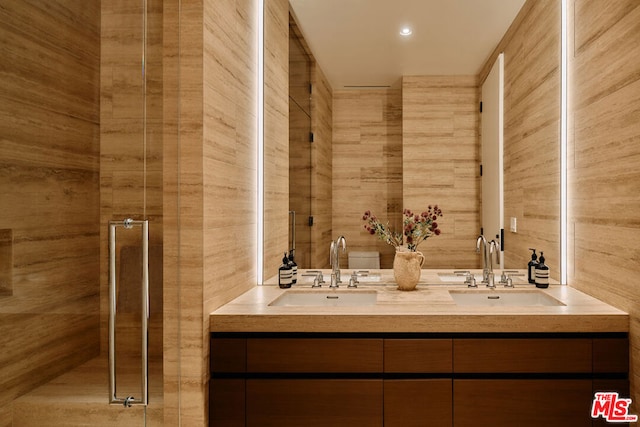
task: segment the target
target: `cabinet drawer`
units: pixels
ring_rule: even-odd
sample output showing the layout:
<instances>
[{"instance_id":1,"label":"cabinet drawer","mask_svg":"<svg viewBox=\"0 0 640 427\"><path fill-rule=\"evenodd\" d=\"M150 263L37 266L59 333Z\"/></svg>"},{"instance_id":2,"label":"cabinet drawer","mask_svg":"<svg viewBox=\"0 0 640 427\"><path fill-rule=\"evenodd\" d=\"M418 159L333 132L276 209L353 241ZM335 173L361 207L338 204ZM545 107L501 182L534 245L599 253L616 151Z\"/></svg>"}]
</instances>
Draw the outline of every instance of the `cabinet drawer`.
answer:
<instances>
[{"instance_id":1,"label":"cabinet drawer","mask_svg":"<svg viewBox=\"0 0 640 427\"><path fill-rule=\"evenodd\" d=\"M451 427L453 410L452 405L452 379L403 379L399 380L384 380L384 427L417 427L428 426L433 427L442 426Z\"/></svg>"},{"instance_id":2,"label":"cabinet drawer","mask_svg":"<svg viewBox=\"0 0 640 427\"><path fill-rule=\"evenodd\" d=\"M217 372L233 372L238 373L245 372L246 368L246 339L242 338L211 338L210 359L210 370L212 373Z\"/></svg>"},{"instance_id":3,"label":"cabinet drawer","mask_svg":"<svg viewBox=\"0 0 640 427\"><path fill-rule=\"evenodd\" d=\"M454 372L459 373L587 373L592 372L592 340L587 338L583 339L543 339L539 338L523 339L455 339L453 344L454 350L453 364Z\"/></svg>"},{"instance_id":4,"label":"cabinet drawer","mask_svg":"<svg viewBox=\"0 0 640 427\"><path fill-rule=\"evenodd\" d=\"M452 372L452 339L384 339L384 371L392 373L443 373Z\"/></svg>"},{"instance_id":5,"label":"cabinet drawer","mask_svg":"<svg viewBox=\"0 0 640 427\"><path fill-rule=\"evenodd\" d=\"M540 427L591 426L590 408L593 397L591 390L592 380L454 380L453 386L454 402L454 427L473 427L480 426L503 427Z\"/></svg>"},{"instance_id":6,"label":"cabinet drawer","mask_svg":"<svg viewBox=\"0 0 640 427\"><path fill-rule=\"evenodd\" d=\"M244 426L245 422L245 379L213 379L210 381L209 402L209 413L210 425L218 427L228 426L239 427Z\"/></svg>"},{"instance_id":7,"label":"cabinet drawer","mask_svg":"<svg viewBox=\"0 0 640 427\"><path fill-rule=\"evenodd\" d=\"M624 373L629 372L629 343L627 338L595 338L593 341L593 370L597 373L605 373L609 372Z\"/></svg>"},{"instance_id":8,"label":"cabinet drawer","mask_svg":"<svg viewBox=\"0 0 640 427\"><path fill-rule=\"evenodd\" d=\"M314 380L292 379L247 379L246 412L247 427L265 427L269 426L280 427L324 427L333 426L355 427L359 426L366 427L382 426L383 414L383 380Z\"/></svg>"},{"instance_id":9,"label":"cabinet drawer","mask_svg":"<svg viewBox=\"0 0 640 427\"><path fill-rule=\"evenodd\" d=\"M301 338L291 339L269 338L263 339L247 339L247 372L316 373L367 373L382 372L383 364L383 339L313 338L309 339Z\"/></svg>"}]
</instances>

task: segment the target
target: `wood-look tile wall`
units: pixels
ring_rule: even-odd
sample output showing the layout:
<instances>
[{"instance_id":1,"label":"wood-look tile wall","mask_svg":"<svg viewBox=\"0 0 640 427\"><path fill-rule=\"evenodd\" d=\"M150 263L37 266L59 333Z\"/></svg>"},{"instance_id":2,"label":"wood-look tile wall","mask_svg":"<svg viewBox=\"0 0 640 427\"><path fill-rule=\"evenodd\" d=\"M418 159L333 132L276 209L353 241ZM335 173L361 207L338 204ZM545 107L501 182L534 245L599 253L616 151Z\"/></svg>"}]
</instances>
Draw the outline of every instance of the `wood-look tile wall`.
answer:
<instances>
[{"instance_id":1,"label":"wood-look tile wall","mask_svg":"<svg viewBox=\"0 0 640 427\"><path fill-rule=\"evenodd\" d=\"M0 144L0 227L4 244L8 242L12 261L0 268L11 276L11 290L0 295L0 426L12 425L11 404L13 399L98 354L99 348L99 98L100 1L58 0L45 2L4 2L0 8Z\"/></svg>"},{"instance_id":2,"label":"wood-look tile wall","mask_svg":"<svg viewBox=\"0 0 640 427\"><path fill-rule=\"evenodd\" d=\"M514 269L525 268L530 258L529 248L536 248L538 255L543 251L553 279L560 280L560 166L559 151L560 117L560 5L557 0L527 1L511 26L481 71L480 82L484 81L499 53L504 52L504 212L505 238L505 267ZM510 232L509 223L511 217L517 218L517 233Z\"/></svg>"},{"instance_id":3,"label":"wood-look tile wall","mask_svg":"<svg viewBox=\"0 0 640 427\"><path fill-rule=\"evenodd\" d=\"M163 133L163 266L163 309L164 313L163 336L163 393L164 425L179 425L182 388L180 381L180 325L181 319L179 315L181 310L180 291L181 282L180 277L180 204L179 189L180 164L179 160L180 152L179 126L186 122L186 118L180 116L180 100L178 96L181 92L180 69L181 62L180 53L180 45L181 31L186 29L180 21L179 0L163 0Z\"/></svg>"},{"instance_id":4,"label":"wood-look tile wall","mask_svg":"<svg viewBox=\"0 0 640 427\"><path fill-rule=\"evenodd\" d=\"M209 340L208 314L257 283L255 260L257 245L254 238L255 223L256 141L257 70L256 55L256 2L252 0L225 1L207 0L203 2L181 3L179 16L177 2L164 1L165 19L165 155L178 158L177 165L165 158L165 278L165 301L179 297L179 303L165 306L165 422L179 418L183 425L206 425ZM265 16L274 16L269 8ZM173 347L176 341L180 351ZM287 24L285 5L285 29Z\"/></svg>"},{"instance_id":5,"label":"wood-look tile wall","mask_svg":"<svg viewBox=\"0 0 640 427\"><path fill-rule=\"evenodd\" d=\"M370 210L381 219L400 229L402 225L402 160L403 156L402 137L402 95L399 89L387 90L336 90L333 94L333 146L332 159L333 185L332 210L333 236L345 235L348 250L359 251L377 251L381 253L381 268L391 268L395 252L394 248L368 234L363 228L362 216L366 210ZM341 264L347 266L346 261Z\"/></svg>"},{"instance_id":6,"label":"wood-look tile wall","mask_svg":"<svg viewBox=\"0 0 640 427\"><path fill-rule=\"evenodd\" d=\"M570 40L570 97L569 191L570 253L569 284L630 313L630 358L632 413L637 414L640 409L640 289L637 282L640 271L640 126L640 43L640 3L632 0L609 2L577 0L570 3L569 16L575 18L568 28L575 38Z\"/></svg>"},{"instance_id":7,"label":"wood-look tile wall","mask_svg":"<svg viewBox=\"0 0 640 427\"><path fill-rule=\"evenodd\" d=\"M476 76L404 76L402 83L402 173L403 207L418 212L426 210L429 205L437 204L443 210L443 217L438 221L443 234L430 238L418 248L426 257L424 268L474 268L480 266L480 258L475 252L475 240L480 230L480 192L478 127L479 119L478 85Z\"/></svg>"}]
</instances>

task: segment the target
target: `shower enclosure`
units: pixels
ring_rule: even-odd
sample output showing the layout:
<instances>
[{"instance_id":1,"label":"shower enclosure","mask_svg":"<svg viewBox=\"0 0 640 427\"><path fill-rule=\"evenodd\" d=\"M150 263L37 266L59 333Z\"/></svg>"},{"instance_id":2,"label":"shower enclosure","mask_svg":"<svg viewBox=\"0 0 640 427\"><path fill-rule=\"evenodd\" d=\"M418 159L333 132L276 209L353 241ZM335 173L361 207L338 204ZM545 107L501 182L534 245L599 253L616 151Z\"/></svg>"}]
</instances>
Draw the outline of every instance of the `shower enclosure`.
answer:
<instances>
[{"instance_id":1,"label":"shower enclosure","mask_svg":"<svg viewBox=\"0 0 640 427\"><path fill-rule=\"evenodd\" d=\"M0 425L129 425L163 425L166 421L165 407L179 414L178 394L165 394L165 384L179 377L179 359L176 355L179 318L164 316L179 299L179 282L173 278L171 288L163 290L163 244L165 199L163 177L176 167L163 156L165 147L178 144L177 136L166 136L167 115L178 109L168 104L164 95L167 61L163 47L164 13L162 0L108 1L89 0L5 1L0 9L0 349Z\"/></svg>"}]
</instances>

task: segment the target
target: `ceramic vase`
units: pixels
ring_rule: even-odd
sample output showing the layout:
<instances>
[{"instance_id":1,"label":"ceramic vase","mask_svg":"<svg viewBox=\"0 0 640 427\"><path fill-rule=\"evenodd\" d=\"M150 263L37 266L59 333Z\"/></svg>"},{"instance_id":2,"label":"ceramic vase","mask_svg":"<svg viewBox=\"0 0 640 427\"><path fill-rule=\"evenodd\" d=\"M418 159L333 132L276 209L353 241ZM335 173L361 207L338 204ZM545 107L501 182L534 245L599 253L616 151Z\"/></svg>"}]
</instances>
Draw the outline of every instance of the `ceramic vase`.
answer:
<instances>
[{"instance_id":1,"label":"ceramic vase","mask_svg":"<svg viewBox=\"0 0 640 427\"><path fill-rule=\"evenodd\" d=\"M421 269L425 259L423 254L421 252L401 251L397 251L395 255L393 266L394 276L399 290L406 291L410 291L415 289L420 279Z\"/></svg>"}]
</instances>

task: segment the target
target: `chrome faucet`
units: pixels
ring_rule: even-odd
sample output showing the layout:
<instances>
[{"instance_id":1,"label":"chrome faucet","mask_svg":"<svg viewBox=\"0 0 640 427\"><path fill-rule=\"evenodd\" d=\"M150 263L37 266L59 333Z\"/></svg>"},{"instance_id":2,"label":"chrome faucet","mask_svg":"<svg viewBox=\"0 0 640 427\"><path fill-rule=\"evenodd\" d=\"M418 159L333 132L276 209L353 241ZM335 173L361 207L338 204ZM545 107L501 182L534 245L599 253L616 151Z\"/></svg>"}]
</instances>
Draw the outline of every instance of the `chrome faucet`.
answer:
<instances>
[{"instance_id":1,"label":"chrome faucet","mask_svg":"<svg viewBox=\"0 0 640 427\"><path fill-rule=\"evenodd\" d=\"M487 249L488 244L485 237L483 235L479 235L476 242L476 253L480 253L480 248L482 244L483 256L483 278L481 283L489 285L489 275L490 271L489 267L490 261L489 257L489 253Z\"/></svg>"},{"instance_id":2,"label":"chrome faucet","mask_svg":"<svg viewBox=\"0 0 640 427\"><path fill-rule=\"evenodd\" d=\"M483 255L483 278L481 283L491 288L495 288L495 279L493 269L493 254L495 253L497 263L500 264L500 245L498 241L492 240L489 243L483 235L479 235L476 242L476 252L480 254L480 248L482 245Z\"/></svg>"},{"instance_id":3,"label":"chrome faucet","mask_svg":"<svg viewBox=\"0 0 640 427\"><path fill-rule=\"evenodd\" d=\"M342 245L342 252L346 254L346 240L344 236L339 236L336 240L331 242L330 251L330 264L332 268L330 288L337 288L341 282L340 276L339 255L339 249Z\"/></svg>"},{"instance_id":4,"label":"chrome faucet","mask_svg":"<svg viewBox=\"0 0 640 427\"><path fill-rule=\"evenodd\" d=\"M500 243L494 240L492 240L488 243L489 247L489 265L488 282L486 286L491 288L495 288L495 277L493 271L493 254L496 253L496 262L499 266L500 262Z\"/></svg>"}]
</instances>

